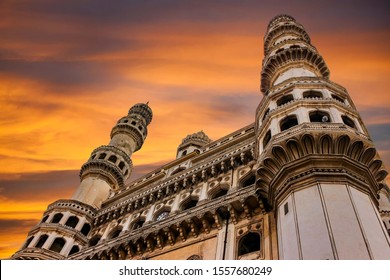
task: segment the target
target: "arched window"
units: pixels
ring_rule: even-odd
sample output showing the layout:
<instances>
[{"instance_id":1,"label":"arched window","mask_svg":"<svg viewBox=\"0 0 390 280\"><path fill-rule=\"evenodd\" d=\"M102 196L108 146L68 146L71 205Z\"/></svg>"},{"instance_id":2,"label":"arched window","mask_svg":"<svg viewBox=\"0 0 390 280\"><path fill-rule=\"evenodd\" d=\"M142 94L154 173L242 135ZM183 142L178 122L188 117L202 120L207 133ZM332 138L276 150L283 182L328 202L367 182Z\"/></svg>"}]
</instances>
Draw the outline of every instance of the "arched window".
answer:
<instances>
[{"instance_id":1,"label":"arched window","mask_svg":"<svg viewBox=\"0 0 390 280\"><path fill-rule=\"evenodd\" d=\"M278 98L277 105L277 106L281 106L293 100L294 100L293 95L289 94L289 95L282 96L279 100Z\"/></svg>"},{"instance_id":2,"label":"arched window","mask_svg":"<svg viewBox=\"0 0 390 280\"><path fill-rule=\"evenodd\" d=\"M356 128L356 126L353 120L347 116L343 115L345 116L342 116L342 119L344 123L345 124L350 127L352 128Z\"/></svg>"},{"instance_id":3,"label":"arched window","mask_svg":"<svg viewBox=\"0 0 390 280\"><path fill-rule=\"evenodd\" d=\"M113 239L118 237L122 231L122 227L118 227L114 228L108 236L108 239Z\"/></svg>"},{"instance_id":4,"label":"arched window","mask_svg":"<svg viewBox=\"0 0 390 280\"><path fill-rule=\"evenodd\" d=\"M186 210L190 209L196 206L198 202L198 200L192 199L186 202L182 205L182 209L183 211Z\"/></svg>"},{"instance_id":5,"label":"arched window","mask_svg":"<svg viewBox=\"0 0 390 280\"><path fill-rule=\"evenodd\" d=\"M241 256L250 253L255 252L260 250L260 234L255 232L250 232L245 235L239 240L238 249L238 256Z\"/></svg>"},{"instance_id":6,"label":"arched window","mask_svg":"<svg viewBox=\"0 0 390 280\"><path fill-rule=\"evenodd\" d=\"M124 175L125 175L125 176L129 173L127 168Z\"/></svg>"},{"instance_id":7,"label":"arched window","mask_svg":"<svg viewBox=\"0 0 390 280\"><path fill-rule=\"evenodd\" d=\"M57 237L59 238L56 238L50 247L49 250L59 253L60 253L66 242L64 238Z\"/></svg>"},{"instance_id":8,"label":"arched window","mask_svg":"<svg viewBox=\"0 0 390 280\"><path fill-rule=\"evenodd\" d=\"M69 253L69 256L74 254L80 251L79 246L75 245L71 248L71 249Z\"/></svg>"},{"instance_id":9,"label":"arched window","mask_svg":"<svg viewBox=\"0 0 390 280\"><path fill-rule=\"evenodd\" d=\"M48 235L44 234L45 235L41 235L38 241L35 246L37 248L42 248L42 247L45 243L48 238Z\"/></svg>"},{"instance_id":10,"label":"arched window","mask_svg":"<svg viewBox=\"0 0 390 280\"><path fill-rule=\"evenodd\" d=\"M265 112L263 116L262 120L263 122L269 113L270 111L269 107Z\"/></svg>"},{"instance_id":11,"label":"arched window","mask_svg":"<svg viewBox=\"0 0 390 280\"><path fill-rule=\"evenodd\" d=\"M47 220L49 216L50 215L47 215L43 217L41 221L41 223L45 223Z\"/></svg>"},{"instance_id":12,"label":"arched window","mask_svg":"<svg viewBox=\"0 0 390 280\"><path fill-rule=\"evenodd\" d=\"M118 166L121 170L123 170L125 166L125 163L122 161L121 161Z\"/></svg>"},{"instance_id":13,"label":"arched window","mask_svg":"<svg viewBox=\"0 0 390 280\"><path fill-rule=\"evenodd\" d=\"M188 260L202 260L202 257L198 255L192 255L188 258L186 259Z\"/></svg>"},{"instance_id":14,"label":"arched window","mask_svg":"<svg viewBox=\"0 0 390 280\"><path fill-rule=\"evenodd\" d=\"M55 214L51 222L52 223L59 223L63 216L63 215L62 213L59 213Z\"/></svg>"},{"instance_id":15,"label":"arched window","mask_svg":"<svg viewBox=\"0 0 390 280\"><path fill-rule=\"evenodd\" d=\"M99 159L105 159L106 155L106 153L103 153L99 155Z\"/></svg>"},{"instance_id":16,"label":"arched window","mask_svg":"<svg viewBox=\"0 0 390 280\"><path fill-rule=\"evenodd\" d=\"M215 199L221 197L227 194L228 192L228 190L223 189L219 189L218 192L217 192L210 198Z\"/></svg>"},{"instance_id":17,"label":"arched window","mask_svg":"<svg viewBox=\"0 0 390 280\"><path fill-rule=\"evenodd\" d=\"M188 155L187 154L187 150L185 150L182 152L182 156Z\"/></svg>"},{"instance_id":18,"label":"arched window","mask_svg":"<svg viewBox=\"0 0 390 280\"><path fill-rule=\"evenodd\" d=\"M101 235L96 235L90 239L88 245L89 247L97 245L101 238Z\"/></svg>"},{"instance_id":19,"label":"arched window","mask_svg":"<svg viewBox=\"0 0 390 280\"><path fill-rule=\"evenodd\" d=\"M108 160L109 161L113 163L116 163L117 159L117 158L115 155L111 155Z\"/></svg>"},{"instance_id":20,"label":"arched window","mask_svg":"<svg viewBox=\"0 0 390 280\"><path fill-rule=\"evenodd\" d=\"M169 215L169 211L164 211L162 212L156 217L156 221L160 221L166 219Z\"/></svg>"},{"instance_id":21,"label":"arched window","mask_svg":"<svg viewBox=\"0 0 390 280\"><path fill-rule=\"evenodd\" d=\"M298 125L298 121L295 115L290 115L292 116L288 116L281 121L280 123L280 127L281 131L283 131L293 127L297 125Z\"/></svg>"},{"instance_id":22,"label":"arched window","mask_svg":"<svg viewBox=\"0 0 390 280\"><path fill-rule=\"evenodd\" d=\"M263 148L267 147L266 146L269 142L271 138L271 132L272 131L268 130L264 137L263 142Z\"/></svg>"},{"instance_id":23,"label":"arched window","mask_svg":"<svg viewBox=\"0 0 390 280\"><path fill-rule=\"evenodd\" d=\"M323 96L322 92L313 90L311 90L303 92L303 98L322 98Z\"/></svg>"},{"instance_id":24,"label":"arched window","mask_svg":"<svg viewBox=\"0 0 390 280\"><path fill-rule=\"evenodd\" d=\"M314 111L309 113L310 122L330 122L330 117L328 113L323 111Z\"/></svg>"},{"instance_id":25,"label":"arched window","mask_svg":"<svg viewBox=\"0 0 390 280\"><path fill-rule=\"evenodd\" d=\"M67 226L74 228L76 227L79 221L79 220L80 219L75 216L70 216L65 224Z\"/></svg>"},{"instance_id":26,"label":"arched window","mask_svg":"<svg viewBox=\"0 0 390 280\"><path fill-rule=\"evenodd\" d=\"M28 247L32 240L33 240L34 236L32 236L28 238L23 247L23 249Z\"/></svg>"},{"instance_id":27,"label":"arched window","mask_svg":"<svg viewBox=\"0 0 390 280\"><path fill-rule=\"evenodd\" d=\"M344 103L344 99L334 94L330 95L332 96L332 98L342 103Z\"/></svg>"},{"instance_id":28,"label":"arched window","mask_svg":"<svg viewBox=\"0 0 390 280\"><path fill-rule=\"evenodd\" d=\"M136 122L134 121L131 122L132 125L136 125Z\"/></svg>"},{"instance_id":29,"label":"arched window","mask_svg":"<svg viewBox=\"0 0 390 280\"><path fill-rule=\"evenodd\" d=\"M139 220L132 225L132 230L135 230L142 227L145 221L143 220Z\"/></svg>"},{"instance_id":30,"label":"arched window","mask_svg":"<svg viewBox=\"0 0 390 280\"><path fill-rule=\"evenodd\" d=\"M82 228L81 231L82 234L86 236L87 236L90 231L91 227L89 223L85 223Z\"/></svg>"},{"instance_id":31,"label":"arched window","mask_svg":"<svg viewBox=\"0 0 390 280\"><path fill-rule=\"evenodd\" d=\"M256 179L255 175L253 174L251 175L244 180L243 181L241 185L242 188L248 187L253 185L255 183Z\"/></svg>"}]
</instances>

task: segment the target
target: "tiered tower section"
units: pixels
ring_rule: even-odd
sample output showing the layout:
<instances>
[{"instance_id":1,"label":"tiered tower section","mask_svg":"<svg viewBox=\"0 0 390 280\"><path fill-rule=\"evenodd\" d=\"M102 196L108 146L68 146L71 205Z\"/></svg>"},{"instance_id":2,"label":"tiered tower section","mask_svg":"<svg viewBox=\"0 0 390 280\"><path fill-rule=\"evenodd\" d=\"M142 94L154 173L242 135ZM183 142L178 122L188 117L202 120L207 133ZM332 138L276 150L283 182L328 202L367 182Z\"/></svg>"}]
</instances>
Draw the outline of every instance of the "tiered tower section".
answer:
<instances>
[{"instance_id":1,"label":"tiered tower section","mask_svg":"<svg viewBox=\"0 0 390 280\"><path fill-rule=\"evenodd\" d=\"M152 112L150 108L147 104L136 104L129 110L128 115L120 119L111 131L111 140L109 144L104 146L99 147L93 151L90 158L81 168L80 173L81 183L73 198L74 199L99 208L104 200L108 198L110 190L116 190L123 187L126 180L130 175L132 170L132 162L130 157L133 153L141 148L147 135L147 127L152 119Z\"/></svg>"},{"instance_id":2,"label":"tiered tower section","mask_svg":"<svg viewBox=\"0 0 390 280\"><path fill-rule=\"evenodd\" d=\"M264 40L264 57L261 75L261 91L265 95L256 112L257 176L258 193L262 196L270 211L275 211L277 222L279 257L284 259L390 259L389 238L378 214L378 194L385 185L384 180L387 174L367 131L350 97L345 89L329 80L329 70L324 60L318 53L305 29L290 16L281 14L270 21Z\"/></svg>"},{"instance_id":3,"label":"tiered tower section","mask_svg":"<svg viewBox=\"0 0 390 280\"><path fill-rule=\"evenodd\" d=\"M88 242L88 236L93 228L95 216L102 204L108 197L111 190L115 191L123 187L126 180L131 174L132 167L131 154L141 148L147 135L147 127L152 119L152 112L148 104L136 104L129 110L128 115L120 119L111 131L111 140L109 144L95 149L88 160L82 167L80 173L81 182L72 199L56 201L48 206L40 223L29 232L27 239L21 250L12 255L12 259L64 259L80 251Z\"/></svg>"}]
</instances>

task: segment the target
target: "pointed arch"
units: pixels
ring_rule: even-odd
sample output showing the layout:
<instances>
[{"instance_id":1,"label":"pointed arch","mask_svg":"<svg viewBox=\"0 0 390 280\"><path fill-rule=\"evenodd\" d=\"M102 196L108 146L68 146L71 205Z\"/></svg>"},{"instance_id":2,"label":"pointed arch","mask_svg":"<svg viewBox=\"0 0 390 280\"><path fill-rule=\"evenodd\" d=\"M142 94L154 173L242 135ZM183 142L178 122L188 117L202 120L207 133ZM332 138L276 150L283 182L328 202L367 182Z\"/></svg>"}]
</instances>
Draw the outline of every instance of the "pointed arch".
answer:
<instances>
[{"instance_id":1,"label":"pointed arch","mask_svg":"<svg viewBox=\"0 0 390 280\"><path fill-rule=\"evenodd\" d=\"M327 134L322 136L321 137L319 142L318 151L321 154L333 154L333 142L332 138L328 135Z\"/></svg>"},{"instance_id":2,"label":"pointed arch","mask_svg":"<svg viewBox=\"0 0 390 280\"><path fill-rule=\"evenodd\" d=\"M376 156L376 149L372 147L369 147L363 152L359 160L361 162L366 165L368 165L371 160Z\"/></svg>"},{"instance_id":3,"label":"pointed arch","mask_svg":"<svg viewBox=\"0 0 390 280\"><path fill-rule=\"evenodd\" d=\"M302 140L301 141L303 145L303 150L305 155L315 154L315 142L313 136L308 134L306 134L302 136Z\"/></svg>"},{"instance_id":4,"label":"pointed arch","mask_svg":"<svg viewBox=\"0 0 390 280\"><path fill-rule=\"evenodd\" d=\"M381 170L375 174L375 178L377 181L381 181L385 179L388 174L389 173L385 170L383 169Z\"/></svg>"},{"instance_id":5,"label":"pointed arch","mask_svg":"<svg viewBox=\"0 0 390 280\"><path fill-rule=\"evenodd\" d=\"M302 151L301 147L296 139L291 139L287 141L287 149L288 153L290 156L291 160L295 160L301 158L303 154Z\"/></svg>"},{"instance_id":6,"label":"pointed arch","mask_svg":"<svg viewBox=\"0 0 390 280\"><path fill-rule=\"evenodd\" d=\"M348 150L348 154L352 159L359 160L360 157L363 151L363 145L362 141L354 141L350 146Z\"/></svg>"},{"instance_id":7,"label":"pointed arch","mask_svg":"<svg viewBox=\"0 0 390 280\"><path fill-rule=\"evenodd\" d=\"M283 147L279 146L274 146L272 149L272 154L279 163L279 169L280 167L280 166L290 161Z\"/></svg>"},{"instance_id":8,"label":"pointed arch","mask_svg":"<svg viewBox=\"0 0 390 280\"><path fill-rule=\"evenodd\" d=\"M369 168L373 174L377 173L379 169L380 169L382 165L382 161L377 159L377 160L372 161L369 165Z\"/></svg>"},{"instance_id":9,"label":"pointed arch","mask_svg":"<svg viewBox=\"0 0 390 280\"><path fill-rule=\"evenodd\" d=\"M270 158L266 158L264 161L264 166L268 168L273 174L276 174L280 169L280 165L276 163L276 162L274 159Z\"/></svg>"},{"instance_id":10,"label":"pointed arch","mask_svg":"<svg viewBox=\"0 0 390 280\"><path fill-rule=\"evenodd\" d=\"M337 146L336 153L339 154L343 154L347 155L348 148L350 143L350 137L346 135L343 135L337 139L336 148Z\"/></svg>"}]
</instances>

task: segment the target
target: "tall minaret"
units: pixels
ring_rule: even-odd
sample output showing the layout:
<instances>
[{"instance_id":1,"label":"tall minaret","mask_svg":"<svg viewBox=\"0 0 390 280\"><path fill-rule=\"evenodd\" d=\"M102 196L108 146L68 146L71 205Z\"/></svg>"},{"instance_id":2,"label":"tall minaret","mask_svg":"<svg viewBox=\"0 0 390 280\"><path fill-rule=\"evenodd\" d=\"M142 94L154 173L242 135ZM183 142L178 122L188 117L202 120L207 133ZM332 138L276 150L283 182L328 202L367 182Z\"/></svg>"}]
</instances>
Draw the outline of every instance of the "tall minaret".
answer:
<instances>
[{"instance_id":1,"label":"tall minaret","mask_svg":"<svg viewBox=\"0 0 390 280\"><path fill-rule=\"evenodd\" d=\"M390 259L389 238L378 213L380 189L387 187L384 181L387 173L379 157L372 141L346 89L329 80L329 70L324 60L312 44L309 36L302 25L296 22L292 16L280 15L270 21L264 40L264 57L261 75L261 90L264 96L256 112L257 170L257 180L258 192L277 219L278 247L279 259Z\"/></svg>"},{"instance_id":2,"label":"tall minaret","mask_svg":"<svg viewBox=\"0 0 390 280\"><path fill-rule=\"evenodd\" d=\"M152 119L152 112L148 104L135 104L129 111L127 116L121 118L113 128L111 132L111 140L108 145L99 147L93 151L90 158L82 167L80 171L81 182L79 187L72 198L93 206L99 208L104 200L108 198L110 190L115 190L124 186L124 183L131 173L132 167L131 155L141 148L147 135L147 127Z\"/></svg>"},{"instance_id":3,"label":"tall minaret","mask_svg":"<svg viewBox=\"0 0 390 280\"><path fill-rule=\"evenodd\" d=\"M14 259L63 259L79 251L88 244L88 236L93 227L96 213L101 207L102 203L107 199L111 190L115 191L123 187L126 180L130 175L132 169L131 154L141 148L147 135L147 127L152 119L152 112L148 104L135 104L129 111L127 116L121 118L113 128L111 132L111 142L105 146L101 146L93 151L90 158L82 167L80 173L81 182L72 199L61 199L49 205L40 223L31 229L22 248L10 258Z\"/></svg>"}]
</instances>

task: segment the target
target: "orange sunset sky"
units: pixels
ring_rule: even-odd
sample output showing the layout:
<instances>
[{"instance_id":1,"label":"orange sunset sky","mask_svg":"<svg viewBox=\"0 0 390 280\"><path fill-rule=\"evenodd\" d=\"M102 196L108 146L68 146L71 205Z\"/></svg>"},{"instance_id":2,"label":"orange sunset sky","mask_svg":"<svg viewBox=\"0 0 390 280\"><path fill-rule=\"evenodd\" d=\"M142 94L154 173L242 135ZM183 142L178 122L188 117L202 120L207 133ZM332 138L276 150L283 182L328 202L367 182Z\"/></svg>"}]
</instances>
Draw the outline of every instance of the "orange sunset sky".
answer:
<instances>
[{"instance_id":1,"label":"orange sunset sky","mask_svg":"<svg viewBox=\"0 0 390 280\"><path fill-rule=\"evenodd\" d=\"M332 0L324 1L249 1L191 1L151 0L147 1L115 0L70 0L66 1L46 0L2 0L0 6L0 258L8 258L22 245L30 228L38 222L49 203L61 198L69 198L79 185L78 171L94 148L108 143L112 126L136 103L149 101L154 115L145 144L132 158L135 167L130 181L175 158L177 146L187 134L203 130L214 140L253 122L256 108L262 98L259 79L263 54L263 38L269 20L278 14L287 13L304 25L318 51L324 58L331 72L330 79L347 88L367 127L386 166L390 166L390 51L389 1Z\"/></svg>"}]
</instances>

